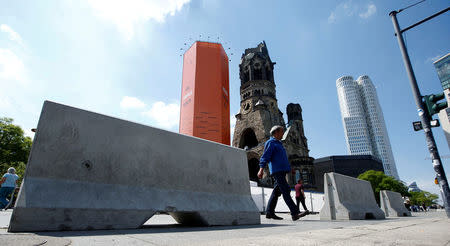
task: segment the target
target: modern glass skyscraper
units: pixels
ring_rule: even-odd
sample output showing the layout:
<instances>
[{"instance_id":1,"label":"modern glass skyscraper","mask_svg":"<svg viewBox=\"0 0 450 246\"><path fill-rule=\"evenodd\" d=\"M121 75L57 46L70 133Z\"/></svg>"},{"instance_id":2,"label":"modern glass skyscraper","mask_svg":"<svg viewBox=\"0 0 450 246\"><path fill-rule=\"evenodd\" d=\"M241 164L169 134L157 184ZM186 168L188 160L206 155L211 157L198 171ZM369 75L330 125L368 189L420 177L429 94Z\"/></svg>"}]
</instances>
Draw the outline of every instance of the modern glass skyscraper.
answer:
<instances>
[{"instance_id":1,"label":"modern glass skyscraper","mask_svg":"<svg viewBox=\"0 0 450 246\"><path fill-rule=\"evenodd\" d=\"M352 76L344 76L337 79L336 83L341 113L346 139L348 151L351 155L356 155L369 154L375 156L381 160L386 174L391 176L399 180L399 178L396 167L382 111L378 101L375 87L368 76L361 76L355 81Z\"/></svg>"}]
</instances>

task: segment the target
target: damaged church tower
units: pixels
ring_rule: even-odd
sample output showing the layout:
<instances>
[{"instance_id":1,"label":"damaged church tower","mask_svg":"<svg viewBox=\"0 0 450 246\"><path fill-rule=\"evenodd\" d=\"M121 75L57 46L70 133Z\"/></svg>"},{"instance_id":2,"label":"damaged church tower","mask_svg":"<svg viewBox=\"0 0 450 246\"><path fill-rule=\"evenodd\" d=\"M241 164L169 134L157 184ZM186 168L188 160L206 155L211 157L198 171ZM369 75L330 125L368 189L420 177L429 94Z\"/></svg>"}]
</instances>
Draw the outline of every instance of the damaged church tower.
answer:
<instances>
[{"instance_id":1,"label":"damaged church tower","mask_svg":"<svg viewBox=\"0 0 450 246\"><path fill-rule=\"evenodd\" d=\"M294 104L290 103L287 107L288 121L287 126L283 118L283 113L279 110L276 95L276 88L273 70L276 63L271 61L266 44L264 41L255 48L246 49L241 59L240 67L240 78L241 82L240 91L240 110L236 117L236 123L232 145L246 150L248 161L249 177L251 181L256 181L262 186L272 186L273 184L269 175L265 175L262 180L258 180L257 175L259 168L259 161L264 149L264 142L270 138L270 130L272 126L277 125L286 126L286 130L284 135L282 141L287 153L289 161L292 167L292 172L288 177L288 183L293 187L299 178L303 179L306 188L314 188L313 162L313 158L309 157L309 151L303 127L302 110L299 104ZM265 174L269 172L267 167Z\"/></svg>"}]
</instances>

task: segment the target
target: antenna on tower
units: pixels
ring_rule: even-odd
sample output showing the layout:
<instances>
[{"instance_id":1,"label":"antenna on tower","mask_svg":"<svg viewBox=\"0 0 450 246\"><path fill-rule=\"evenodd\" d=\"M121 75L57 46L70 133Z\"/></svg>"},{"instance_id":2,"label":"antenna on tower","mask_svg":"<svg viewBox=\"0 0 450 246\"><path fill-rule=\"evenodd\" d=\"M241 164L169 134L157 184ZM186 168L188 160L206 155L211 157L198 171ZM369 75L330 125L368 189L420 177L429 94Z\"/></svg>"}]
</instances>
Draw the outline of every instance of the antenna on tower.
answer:
<instances>
[{"instance_id":1,"label":"antenna on tower","mask_svg":"<svg viewBox=\"0 0 450 246\"><path fill-rule=\"evenodd\" d=\"M221 39L223 38L219 35L206 35L206 40L208 43L211 42L215 42L217 38L217 43L222 44L225 51L230 52L229 55L230 56L228 61L232 62L231 56L234 56L234 51L230 48L231 43L224 40ZM195 38L195 34L194 36L189 36L188 41L183 42L183 44L181 48L179 50L183 52L186 52L193 43L196 42ZM199 39L196 41L202 41L202 34L198 34ZM184 56L182 55L184 54L180 54L180 57ZM223 42L224 43L219 42L222 40ZM203 37L205 36L204 34Z\"/></svg>"}]
</instances>

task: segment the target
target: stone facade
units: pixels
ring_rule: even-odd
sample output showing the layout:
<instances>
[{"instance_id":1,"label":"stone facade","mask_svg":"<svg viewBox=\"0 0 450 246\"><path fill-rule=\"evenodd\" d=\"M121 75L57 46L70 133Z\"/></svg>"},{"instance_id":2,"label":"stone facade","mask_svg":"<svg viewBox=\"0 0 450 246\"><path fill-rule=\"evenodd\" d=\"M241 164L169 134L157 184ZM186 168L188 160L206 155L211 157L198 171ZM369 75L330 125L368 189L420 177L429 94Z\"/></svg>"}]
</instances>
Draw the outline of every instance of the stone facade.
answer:
<instances>
[{"instance_id":1,"label":"stone facade","mask_svg":"<svg viewBox=\"0 0 450 246\"><path fill-rule=\"evenodd\" d=\"M264 176L262 180L258 180L257 175L259 168L259 160L263 152L264 144L270 137L270 130L272 126L277 125L286 126L286 130L282 140L284 146L287 152L290 163L292 167L292 173L287 176L288 182L292 187L301 176L304 181L306 187L315 188L315 182L313 172L313 158L309 157L309 151L303 127L302 110L299 104L294 104L290 103L287 107L288 124L286 125L283 117L283 113L279 110L276 97L276 86L274 80L273 70L276 63L271 61L265 42L262 42L255 48L246 49L243 55L239 66L241 83L240 92L240 110L236 117L236 123L233 140L233 146L245 149L247 153L250 180L257 181L260 186L265 186L269 187L273 186L273 182L269 175L268 167L266 168Z\"/></svg>"}]
</instances>

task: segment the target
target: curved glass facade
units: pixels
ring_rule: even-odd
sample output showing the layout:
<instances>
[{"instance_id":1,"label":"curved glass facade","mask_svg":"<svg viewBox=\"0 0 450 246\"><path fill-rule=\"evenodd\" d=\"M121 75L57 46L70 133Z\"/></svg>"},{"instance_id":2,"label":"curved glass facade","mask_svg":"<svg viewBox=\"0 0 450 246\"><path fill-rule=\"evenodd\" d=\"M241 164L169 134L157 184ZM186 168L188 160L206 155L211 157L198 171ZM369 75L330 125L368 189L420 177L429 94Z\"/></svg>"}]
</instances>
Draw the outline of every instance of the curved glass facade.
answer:
<instances>
[{"instance_id":1,"label":"curved glass facade","mask_svg":"<svg viewBox=\"0 0 450 246\"><path fill-rule=\"evenodd\" d=\"M381 160L386 174L392 176L397 179L399 179L383 115L381 108L378 101L376 90L368 76L364 75L359 77L356 81L350 76L344 76L336 80L337 90L346 139L348 152L353 155L369 154L375 156Z\"/></svg>"}]
</instances>

